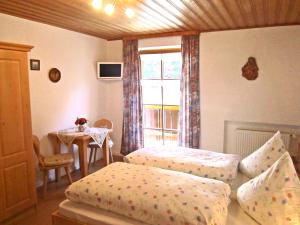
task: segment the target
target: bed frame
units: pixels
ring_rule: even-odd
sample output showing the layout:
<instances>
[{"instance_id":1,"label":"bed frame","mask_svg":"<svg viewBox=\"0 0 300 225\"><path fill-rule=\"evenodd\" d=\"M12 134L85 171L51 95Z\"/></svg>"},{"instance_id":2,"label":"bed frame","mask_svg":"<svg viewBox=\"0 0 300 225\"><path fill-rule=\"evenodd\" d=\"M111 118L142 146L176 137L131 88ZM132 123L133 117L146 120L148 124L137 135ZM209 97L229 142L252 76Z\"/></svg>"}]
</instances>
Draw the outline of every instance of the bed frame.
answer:
<instances>
[{"instance_id":1,"label":"bed frame","mask_svg":"<svg viewBox=\"0 0 300 225\"><path fill-rule=\"evenodd\" d=\"M59 214L58 210L56 210L56 211L52 213L52 225L89 225L91 224L84 223L74 219L71 219L67 217L63 216Z\"/></svg>"},{"instance_id":2,"label":"bed frame","mask_svg":"<svg viewBox=\"0 0 300 225\"><path fill-rule=\"evenodd\" d=\"M52 225L91 225L91 224L83 222L80 221L72 218L69 218L60 214L59 213L57 209L56 211L52 213ZM102 222L98 222L97 225L112 225L107 223Z\"/></svg>"},{"instance_id":3,"label":"bed frame","mask_svg":"<svg viewBox=\"0 0 300 225\"><path fill-rule=\"evenodd\" d=\"M58 210L57 210L53 213L52 214L52 225L90 225L92 224L82 222L72 218L69 218L65 216L59 214ZM99 225L110 225L106 223L100 223L99 221Z\"/></svg>"}]
</instances>

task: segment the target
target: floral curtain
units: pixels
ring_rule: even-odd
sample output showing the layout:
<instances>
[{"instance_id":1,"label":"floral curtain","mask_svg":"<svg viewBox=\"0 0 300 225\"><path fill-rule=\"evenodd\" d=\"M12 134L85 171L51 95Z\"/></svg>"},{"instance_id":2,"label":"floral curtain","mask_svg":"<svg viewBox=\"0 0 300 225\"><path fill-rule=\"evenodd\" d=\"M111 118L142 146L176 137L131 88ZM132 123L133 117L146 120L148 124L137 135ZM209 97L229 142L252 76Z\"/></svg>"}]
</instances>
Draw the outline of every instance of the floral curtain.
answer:
<instances>
[{"instance_id":1,"label":"floral curtain","mask_svg":"<svg viewBox=\"0 0 300 225\"><path fill-rule=\"evenodd\" d=\"M187 147L196 148L200 148L200 115L199 76L199 35L191 35L187 36L182 36L181 46L182 56L182 71L180 88L181 92L180 108L179 131L179 145Z\"/></svg>"},{"instance_id":2,"label":"floral curtain","mask_svg":"<svg viewBox=\"0 0 300 225\"><path fill-rule=\"evenodd\" d=\"M141 78L140 67L140 59L138 51L138 40L123 40L123 60L124 64L123 73L123 99L124 97L123 126L122 141L121 152L124 156L131 152L143 147L143 138L142 115L142 91L140 82Z\"/></svg>"}]
</instances>

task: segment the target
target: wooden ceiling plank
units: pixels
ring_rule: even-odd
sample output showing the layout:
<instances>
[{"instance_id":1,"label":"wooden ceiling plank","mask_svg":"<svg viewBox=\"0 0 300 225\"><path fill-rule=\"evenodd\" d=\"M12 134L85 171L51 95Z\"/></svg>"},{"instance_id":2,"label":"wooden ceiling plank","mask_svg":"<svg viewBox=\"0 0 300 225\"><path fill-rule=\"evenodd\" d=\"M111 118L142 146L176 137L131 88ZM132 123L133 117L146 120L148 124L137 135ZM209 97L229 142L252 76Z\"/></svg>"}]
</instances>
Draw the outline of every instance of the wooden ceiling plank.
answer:
<instances>
[{"instance_id":1,"label":"wooden ceiling plank","mask_svg":"<svg viewBox=\"0 0 300 225\"><path fill-rule=\"evenodd\" d=\"M288 23L300 23L300 0L295 0L293 1L294 6L293 7L289 13L289 17L288 15L289 18Z\"/></svg>"},{"instance_id":2,"label":"wooden ceiling plank","mask_svg":"<svg viewBox=\"0 0 300 225\"><path fill-rule=\"evenodd\" d=\"M152 16L145 17L145 13L138 9L134 6L135 7L131 7L136 11L136 15L133 18L129 19L126 17L125 13L120 17L121 16L117 16L119 17L123 24L122 27L126 27L131 24L135 24L135 20L141 24L143 20L143 27L144 27L146 31L150 32L153 30L158 29L171 31L174 30L174 29L161 21ZM81 5L73 3L72 2L72 7L74 7L78 10L83 14L89 15L92 12L93 17L98 20L102 20L103 18L107 18L107 15L103 14L103 11L101 14L99 13L95 13L96 11L88 7L92 7L86 3L86 0L79 0L80 4ZM125 10L121 1L120 3L118 3L116 7L124 11L126 11ZM136 32L142 32L141 30L137 29L132 29L129 33ZM117 17L109 18L110 21L109 24L113 21L116 23L115 18ZM62 4L66 1L64 0L56 0L58 1ZM100 15L104 15L105 16L100 17ZM148 23L148 26L144 25ZM139 19L142 17L142 20ZM107 23L106 21L103 22ZM75 1L70 1L73 2ZM133 27L135 26L130 26Z\"/></svg>"},{"instance_id":3,"label":"wooden ceiling plank","mask_svg":"<svg viewBox=\"0 0 300 225\"><path fill-rule=\"evenodd\" d=\"M287 8L286 13L284 17L284 20L289 23L289 22L293 22L291 19L292 14L293 16L293 9L295 9L296 1L297 0L289 0L288 5L288 10ZM299 10L300 12L300 9Z\"/></svg>"},{"instance_id":4,"label":"wooden ceiling plank","mask_svg":"<svg viewBox=\"0 0 300 225\"><path fill-rule=\"evenodd\" d=\"M276 23L276 16L275 12L276 12L277 1L275 0L268 0L268 8L269 6L268 10L269 14L267 15L269 16L268 21L268 25L275 25Z\"/></svg>"},{"instance_id":5,"label":"wooden ceiling plank","mask_svg":"<svg viewBox=\"0 0 300 225\"><path fill-rule=\"evenodd\" d=\"M204 12L204 13L214 25L216 28L216 29L220 29L220 26L211 15L200 2L199 0L193 0L193 2L195 2L197 6L200 10Z\"/></svg>"},{"instance_id":6,"label":"wooden ceiling plank","mask_svg":"<svg viewBox=\"0 0 300 225\"><path fill-rule=\"evenodd\" d=\"M297 3L299 3L297 8L298 10L297 19L296 20L297 24L300 24L300 1Z\"/></svg>"},{"instance_id":7,"label":"wooden ceiling plank","mask_svg":"<svg viewBox=\"0 0 300 225\"><path fill-rule=\"evenodd\" d=\"M242 4L241 0L236 0L235 2L237 5L237 7L239 10L240 15L243 21L243 26L247 27L251 27L250 26L247 19L245 11Z\"/></svg>"},{"instance_id":8,"label":"wooden ceiling plank","mask_svg":"<svg viewBox=\"0 0 300 225\"><path fill-rule=\"evenodd\" d=\"M239 26L236 21L233 15L233 14L228 6L228 4L224 2L226 0L220 0L220 2L223 6L232 22L234 25L234 27L239 27Z\"/></svg>"},{"instance_id":9,"label":"wooden ceiling plank","mask_svg":"<svg viewBox=\"0 0 300 225\"><path fill-rule=\"evenodd\" d=\"M154 24L157 28L158 30L162 30L162 29L170 31L170 32L175 30L173 29L178 29L178 27L174 28L174 24L170 24L166 23L158 18L157 18L152 15L150 15L144 11L138 3L134 1L124 2L122 2L122 1L118 3L118 7L121 8L125 13L125 11L128 6L134 10L138 16L138 20L139 18L143 18L149 25L150 22L152 28ZM82 0L85 1L87 0ZM125 4L126 2L126 6ZM136 4L133 4L134 3Z\"/></svg>"},{"instance_id":10,"label":"wooden ceiling plank","mask_svg":"<svg viewBox=\"0 0 300 225\"><path fill-rule=\"evenodd\" d=\"M280 24L282 9L282 2L281 0L277 0L276 3L275 13L274 11L275 15L274 16L275 20L276 21L274 21L276 25L279 24Z\"/></svg>"},{"instance_id":11,"label":"wooden ceiling plank","mask_svg":"<svg viewBox=\"0 0 300 225\"><path fill-rule=\"evenodd\" d=\"M188 8L187 10L185 6L183 3L183 1L178 1L166 0L166 4L167 3L176 9L177 11L181 16L183 18L190 24L192 25L193 29L199 29L199 25L201 28L201 23L199 23L197 19L188 13L187 12ZM181 6L177 5L180 4Z\"/></svg>"},{"instance_id":12,"label":"wooden ceiling plank","mask_svg":"<svg viewBox=\"0 0 300 225\"><path fill-rule=\"evenodd\" d=\"M178 21L175 17L175 20L169 17L164 14L159 13L157 10L157 8L155 9L154 5L153 7L153 2L151 1L138 0L141 6L142 6L148 11L149 15L157 16L163 20L167 22L176 26L176 28L185 29L184 25Z\"/></svg>"},{"instance_id":13,"label":"wooden ceiling plank","mask_svg":"<svg viewBox=\"0 0 300 225\"><path fill-rule=\"evenodd\" d=\"M27 10L32 11L37 13L37 15L42 15L47 18L49 18L53 17L59 20L66 20L70 22L76 21L76 23L83 24L86 26L90 26L91 25L101 30L106 29L104 30L109 30L110 32L117 33L119 32L118 29L115 29L111 27L108 27L100 23L96 23L93 21L88 21L80 18L69 16L69 15L65 13L61 13L58 11L56 11L46 8L42 5L38 4L30 5L27 0L20 3L18 1L10 0L11 1L7 4L14 4L13 7L21 6L23 5ZM122 32L124 32L124 30L119 30Z\"/></svg>"},{"instance_id":14,"label":"wooden ceiling plank","mask_svg":"<svg viewBox=\"0 0 300 225\"><path fill-rule=\"evenodd\" d=\"M0 0L0 12L27 19L102 38L109 39L118 39L131 36L138 37L152 37L162 35L164 36L178 34L182 31L196 30L203 32L270 26L300 24L300 0L190 0L111 0L116 2L115 13L110 16L106 15L103 9L99 11L95 10L91 5L91 0ZM129 7L135 11L134 17L130 19L127 17L125 11Z\"/></svg>"},{"instance_id":15,"label":"wooden ceiling plank","mask_svg":"<svg viewBox=\"0 0 300 225\"><path fill-rule=\"evenodd\" d=\"M211 27L211 25L202 17L195 11L193 7L192 7L184 0L182 1L181 1L186 8L196 17L198 18L200 23L201 23L201 30L209 30Z\"/></svg>"},{"instance_id":16,"label":"wooden ceiling plank","mask_svg":"<svg viewBox=\"0 0 300 225\"><path fill-rule=\"evenodd\" d=\"M269 7L268 0L264 0L262 1L264 14L263 15L264 21L264 25L266 26L268 25L269 17Z\"/></svg>"},{"instance_id":17,"label":"wooden ceiling plank","mask_svg":"<svg viewBox=\"0 0 300 225\"><path fill-rule=\"evenodd\" d=\"M13 7L21 7L25 8L24 14L26 14L26 11L37 10L35 11L37 15L41 15L47 18L51 18L51 17L55 18L59 21L58 23L64 20L68 21L70 23L74 23L74 21L77 21L78 24L84 24L85 26L89 26L91 25L86 23L88 22L84 20L77 20L76 18L68 16L67 14L60 14L54 13L50 10L41 6L35 5L27 5L27 1L24 1L21 3L14 1L8 1L10 2L6 4L14 4ZM99 25L100 24L94 24L91 29L93 29L107 30L107 27ZM118 32L116 29L108 28L109 31L113 33L117 33Z\"/></svg>"},{"instance_id":18,"label":"wooden ceiling plank","mask_svg":"<svg viewBox=\"0 0 300 225\"><path fill-rule=\"evenodd\" d=\"M116 31L118 29L114 29L112 27L110 32L116 33ZM131 32L127 32L126 31L127 35L134 33L132 31ZM122 31L123 33L124 36L124 30ZM103 27L104 29L106 28L104 27ZM107 28L106 30L108 30ZM168 31L170 31L169 29ZM137 31L136 33L138 33ZM118 34L116 34L116 35L117 35Z\"/></svg>"},{"instance_id":19,"label":"wooden ceiling plank","mask_svg":"<svg viewBox=\"0 0 300 225\"><path fill-rule=\"evenodd\" d=\"M140 3L136 5L135 10L137 10L141 11L141 15L142 13L146 19L147 18L149 20L154 21L162 27L167 27L165 28L176 30L180 29L180 27L176 24L171 21L168 20L163 17L157 16L157 12L156 14L153 9L150 8L146 5L142 3Z\"/></svg>"},{"instance_id":20,"label":"wooden ceiling plank","mask_svg":"<svg viewBox=\"0 0 300 225\"><path fill-rule=\"evenodd\" d=\"M55 20L57 26L63 22L66 24L70 23L69 24L74 27L74 26L78 27L79 24L84 30L93 30L97 29L99 33L100 32L101 32L101 36L103 36L103 31L106 32L106 31L105 27L92 26L84 21L75 21L74 18L70 17L62 16L64 17L52 15L51 12L44 11L47 9L38 9L38 11L34 11L38 8L34 8L37 6L27 7L25 7L25 9L23 5L13 2L15 1L11 1L4 6L1 7L5 7L10 6L12 10L17 9L22 10L22 12L24 16L22 17L26 17L26 14L31 13L32 15L32 13L40 17L44 18L44 21L48 19L49 20ZM117 32L113 30L112 31L110 31L116 34L117 34Z\"/></svg>"},{"instance_id":21,"label":"wooden ceiling plank","mask_svg":"<svg viewBox=\"0 0 300 225\"><path fill-rule=\"evenodd\" d=\"M134 22L132 23L138 23L136 22L143 23L143 24L145 28L144 30L146 31L153 30L158 30L162 29L170 31L172 31L172 28L171 28L160 21L155 20L153 17L147 17L147 14L146 14L139 9L134 6L135 5L129 4L129 8L130 6L135 12L135 20L131 20ZM120 4L118 6L123 12L125 14L126 9L125 5L120 2ZM148 28L152 27L151 28L151 29Z\"/></svg>"},{"instance_id":22,"label":"wooden ceiling plank","mask_svg":"<svg viewBox=\"0 0 300 225\"><path fill-rule=\"evenodd\" d=\"M76 5L70 5L66 3L70 2L65 0L61 2L60 0L51 1L51 4L46 1L32 0L28 0L30 1L34 4L38 4L43 7L47 8L47 7L51 9L51 11L60 12L58 13L67 14L74 18L80 18L81 20L88 21L92 21L95 23L100 23L105 26L107 27L108 26L114 29L122 31L132 32L132 29L129 29L128 26L116 24L102 20L97 19L93 16L89 16L89 12L83 12L79 9L74 6Z\"/></svg>"},{"instance_id":23,"label":"wooden ceiling plank","mask_svg":"<svg viewBox=\"0 0 300 225\"><path fill-rule=\"evenodd\" d=\"M134 24L136 20L140 23L144 23L143 24L144 29L149 31L149 27L151 27L151 29L163 29L164 26L167 30L168 29L170 28L166 25L162 23L158 23L152 18L154 17L146 18L144 15L139 9L138 11L135 7L131 7L136 11L136 14L134 18L129 19L129 20L129 23ZM92 10L92 6L87 4L85 0L81 0L80 2L80 6L77 5L79 4L75 4L76 2L72 4L72 7L74 7L78 10L83 14L88 15L92 14L95 19L100 21L107 17L102 11L101 14L93 9ZM125 12L125 8L123 6L121 1L117 6L119 8ZM121 21L124 22L122 23L127 22L128 18L123 19L123 16ZM109 18L109 24L110 22L116 18ZM60 2L64 2L64 0L63 1L57 0ZM128 25L128 21L125 25L126 26ZM107 20L103 22L108 23ZM122 16L126 15L125 14L124 12ZM84 4L87 7L83 7ZM115 20L114 23L116 23ZM102 15L101 17L99 16ZM138 31L140 30L135 30Z\"/></svg>"},{"instance_id":24,"label":"wooden ceiling plank","mask_svg":"<svg viewBox=\"0 0 300 225\"><path fill-rule=\"evenodd\" d=\"M181 10L175 5L166 0L167 1L158 1L154 0L152 1L164 10L164 11L168 12L168 14L173 16L176 20L181 21L183 25L184 25L186 30L191 30L195 29L194 23L190 20L186 20L186 16L188 16L189 15L184 16ZM173 9L174 9L182 15L180 16L176 15L174 11L170 10ZM192 26L191 24L192 22ZM168 5L165 5L166 4ZM188 21L190 22L187 22Z\"/></svg>"},{"instance_id":25,"label":"wooden ceiling plank","mask_svg":"<svg viewBox=\"0 0 300 225\"><path fill-rule=\"evenodd\" d=\"M215 6L212 0L209 1L205 0L201 0L203 1L199 1L199 2L209 15L217 25L221 28L227 29L229 28L228 24L224 21L224 17L222 20L218 14L218 9L213 7ZM221 16L222 18L222 15Z\"/></svg>"},{"instance_id":26,"label":"wooden ceiling plank","mask_svg":"<svg viewBox=\"0 0 300 225\"><path fill-rule=\"evenodd\" d=\"M226 27L226 28L230 28L231 27L224 16L222 14L214 2L211 0L212 1L208 1L208 2L214 10L218 16L224 24Z\"/></svg>"},{"instance_id":27,"label":"wooden ceiling plank","mask_svg":"<svg viewBox=\"0 0 300 225\"><path fill-rule=\"evenodd\" d=\"M253 0L249 0L249 1L251 8L252 17L254 21L254 25L257 26L259 25L258 20L257 9L254 1Z\"/></svg>"},{"instance_id":28,"label":"wooden ceiling plank","mask_svg":"<svg viewBox=\"0 0 300 225\"><path fill-rule=\"evenodd\" d=\"M262 3L266 0L251 0L255 6L256 13L257 17L256 15L257 26L261 27L265 25L266 24L264 12L264 3Z\"/></svg>"},{"instance_id":29,"label":"wooden ceiling plank","mask_svg":"<svg viewBox=\"0 0 300 225\"><path fill-rule=\"evenodd\" d=\"M74 27L70 27L70 25L62 22L63 23L58 24L57 21L53 21L48 19L46 20L39 17L34 14L28 14L27 13L26 18L23 13L21 13L16 10L12 10L1 7L0 10L1 13L4 13L13 16L38 22L49 25L58 27L64 29L68 30L82 33L100 38L105 39L111 39L112 37L106 34L102 34L99 32L93 32L88 30L84 30L80 28Z\"/></svg>"},{"instance_id":30,"label":"wooden ceiling plank","mask_svg":"<svg viewBox=\"0 0 300 225\"><path fill-rule=\"evenodd\" d=\"M136 14L135 17L129 19L126 15L125 13L120 13L120 12L116 10L116 12L112 15L107 15L103 10L99 11L95 10L91 5L92 4L87 4L87 0L57 0L60 4L64 4L67 8L69 5L79 11L83 15L89 15L89 17L93 17L94 19L102 21L107 24L111 24L115 26L117 25L118 26L122 28L126 28L131 32L139 32L139 30L135 28L133 21L137 20ZM119 5L120 7L121 2L116 5L116 9L120 8ZM147 23L150 24L152 20L148 20ZM150 26L153 27L153 24Z\"/></svg>"}]
</instances>

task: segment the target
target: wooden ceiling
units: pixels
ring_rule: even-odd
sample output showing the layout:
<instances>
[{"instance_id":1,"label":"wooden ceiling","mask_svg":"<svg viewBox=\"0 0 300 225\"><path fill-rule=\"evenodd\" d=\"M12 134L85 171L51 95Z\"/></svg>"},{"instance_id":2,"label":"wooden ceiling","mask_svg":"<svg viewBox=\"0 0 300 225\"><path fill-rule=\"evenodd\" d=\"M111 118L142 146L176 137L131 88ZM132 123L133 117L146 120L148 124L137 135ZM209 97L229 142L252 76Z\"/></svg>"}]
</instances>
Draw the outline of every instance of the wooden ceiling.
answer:
<instances>
[{"instance_id":1,"label":"wooden ceiling","mask_svg":"<svg viewBox=\"0 0 300 225\"><path fill-rule=\"evenodd\" d=\"M116 2L116 8L114 14L110 16L105 14L103 10L97 10L93 8L91 4L92 0L0 0L0 12L11 15L71 30L95 36L109 40L121 39L125 37L149 37L170 35L188 31L197 31L202 32L272 26L300 24L300 0L103 0L104 4L110 2ZM127 7L131 7L135 12L134 17L130 19L126 16L125 11Z\"/></svg>"}]
</instances>

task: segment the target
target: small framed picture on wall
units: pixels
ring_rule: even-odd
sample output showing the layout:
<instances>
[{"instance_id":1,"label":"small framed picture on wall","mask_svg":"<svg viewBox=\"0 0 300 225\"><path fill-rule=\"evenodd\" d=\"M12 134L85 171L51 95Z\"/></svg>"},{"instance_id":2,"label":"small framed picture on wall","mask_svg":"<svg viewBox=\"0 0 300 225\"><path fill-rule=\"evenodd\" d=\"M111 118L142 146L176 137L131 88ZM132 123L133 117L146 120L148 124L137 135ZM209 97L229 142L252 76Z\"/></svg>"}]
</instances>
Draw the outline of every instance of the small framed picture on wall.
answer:
<instances>
[{"instance_id":1,"label":"small framed picture on wall","mask_svg":"<svg viewBox=\"0 0 300 225\"><path fill-rule=\"evenodd\" d=\"M30 59L30 68L31 70L35 70L39 71L40 69L40 60L34 59Z\"/></svg>"}]
</instances>

